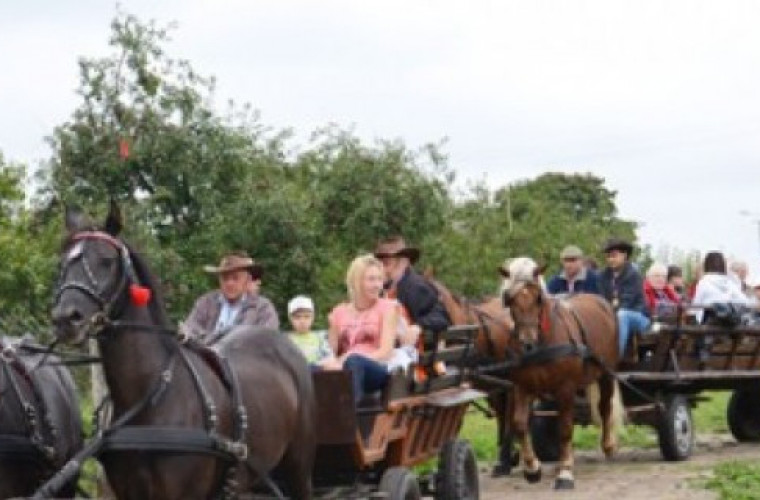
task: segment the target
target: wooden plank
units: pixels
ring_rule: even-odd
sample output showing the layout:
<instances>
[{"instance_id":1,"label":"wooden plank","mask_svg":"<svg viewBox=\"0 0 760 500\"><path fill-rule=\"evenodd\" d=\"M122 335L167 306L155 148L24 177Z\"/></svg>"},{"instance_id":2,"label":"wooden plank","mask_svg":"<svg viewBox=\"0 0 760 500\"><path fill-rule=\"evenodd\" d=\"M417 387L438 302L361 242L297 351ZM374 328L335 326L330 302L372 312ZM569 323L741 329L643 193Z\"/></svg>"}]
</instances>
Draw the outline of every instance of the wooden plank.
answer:
<instances>
[{"instance_id":1,"label":"wooden plank","mask_svg":"<svg viewBox=\"0 0 760 500\"><path fill-rule=\"evenodd\" d=\"M760 379L760 370L707 370L703 371L683 371L678 374L673 372L661 372L657 373L647 372L627 372L619 373L618 376L623 379L631 382L642 381L656 381L671 382L694 381L716 379L725 380L729 379L744 380Z\"/></svg>"}]
</instances>

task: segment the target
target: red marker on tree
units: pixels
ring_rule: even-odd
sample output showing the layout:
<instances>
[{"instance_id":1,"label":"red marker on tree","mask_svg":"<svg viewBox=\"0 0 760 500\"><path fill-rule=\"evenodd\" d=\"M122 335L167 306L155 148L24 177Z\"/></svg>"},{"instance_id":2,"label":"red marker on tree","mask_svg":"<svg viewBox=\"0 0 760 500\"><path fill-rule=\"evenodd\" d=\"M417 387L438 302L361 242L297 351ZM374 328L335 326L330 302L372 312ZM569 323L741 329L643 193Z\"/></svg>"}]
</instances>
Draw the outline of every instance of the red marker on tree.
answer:
<instances>
[{"instance_id":1,"label":"red marker on tree","mask_svg":"<svg viewBox=\"0 0 760 500\"><path fill-rule=\"evenodd\" d=\"M119 141L119 156L121 160L125 160L128 159L130 152L129 144L127 140L128 139L122 138Z\"/></svg>"}]
</instances>

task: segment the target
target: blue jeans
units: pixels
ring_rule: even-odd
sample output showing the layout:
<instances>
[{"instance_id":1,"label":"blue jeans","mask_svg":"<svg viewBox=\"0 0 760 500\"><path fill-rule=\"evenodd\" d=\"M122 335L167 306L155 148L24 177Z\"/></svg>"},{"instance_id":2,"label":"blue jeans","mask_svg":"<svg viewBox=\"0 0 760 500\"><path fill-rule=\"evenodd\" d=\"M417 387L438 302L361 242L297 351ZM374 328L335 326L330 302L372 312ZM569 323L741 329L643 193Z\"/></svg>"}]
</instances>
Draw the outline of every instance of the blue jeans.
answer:
<instances>
[{"instance_id":1,"label":"blue jeans","mask_svg":"<svg viewBox=\"0 0 760 500\"><path fill-rule=\"evenodd\" d=\"M359 354L351 354L346 359L342 368L351 371L352 377L355 403L360 401L365 394L377 391L384 388L389 377L387 367L383 364L366 357Z\"/></svg>"},{"instance_id":2,"label":"blue jeans","mask_svg":"<svg viewBox=\"0 0 760 500\"><path fill-rule=\"evenodd\" d=\"M617 313L619 333L619 351L621 356L623 356L630 337L633 331L643 332L648 328L651 322L649 318L641 312L625 309L619 309Z\"/></svg>"}]
</instances>

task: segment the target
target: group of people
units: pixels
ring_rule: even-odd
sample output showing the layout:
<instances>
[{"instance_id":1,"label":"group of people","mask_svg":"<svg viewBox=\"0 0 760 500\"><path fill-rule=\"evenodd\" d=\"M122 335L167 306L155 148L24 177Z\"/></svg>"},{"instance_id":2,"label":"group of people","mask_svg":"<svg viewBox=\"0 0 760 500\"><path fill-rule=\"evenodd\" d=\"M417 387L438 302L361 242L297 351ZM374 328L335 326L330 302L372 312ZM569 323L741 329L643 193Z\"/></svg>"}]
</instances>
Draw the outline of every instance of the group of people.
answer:
<instances>
[{"instance_id":1,"label":"group of people","mask_svg":"<svg viewBox=\"0 0 760 500\"><path fill-rule=\"evenodd\" d=\"M384 388L391 371L407 369L417 358L417 342L422 330L441 331L449 328L450 320L434 286L415 271L413 266L420 256L419 250L406 244L403 238L395 236L379 243L374 253L359 256L351 262L346 275L347 301L335 306L328 316L329 327L326 337L312 331L315 311L313 300L305 295L295 296L288 304L288 314L292 328L291 338L303 353L313 370L348 370L352 375L355 396L358 401L366 394ZM219 266L208 266L205 271L218 275L220 288L199 297L183 326L184 331L211 345L235 326L248 325L279 329L279 323L272 302L260 294L262 270L252 259L242 253L224 256Z\"/></svg>"},{"instance_id":2,"label":"group of people","mask_svg":"<svg viewBox=\"0 0 760 500\"><path fill-rule=\"evenodd\" d=\"M633 247L629 242L618 239L610 239L603 249L607 266L598 271L593 262L585 258L580 248L572 245L564 248L560 254L562 266L561 272L549 280L546 287L549 294L556 295L579 293L591 293L600 295L609 301L617 313L619 333L619 351L623 354L633 332L647 332L653 320L673 317L689 305L695 308L695 316L698 321L706 321L703 309L720 304L729 304L750 309L760 305L760 286L751 287L746 283L747 265L742 262L733 262L729 270L722 252L708 252L696 279L690 287L685 284L682 270L677 266L668 266L656 262L651 265L643 277L636 265L631 262Z\"/></svg>"},{"instance_id":3,"label":"group of people","mask_svg":"<svg viewBox=\"0 0 760 500\"><path fill-rule=\"evenodd\" d=\"M288 304L288 314L292 329L291 338L304 354L313 370L346 370L351 371L356 399L382 388L393 370L404 370L417 360L417 345L421 330L442 331L450 326L451 321L434 286L414 270L413 266L420 256L419 250L406 244L402 237L395 236L379 243L374 253L359 256L351 262L346 275L347 301L335 306L328 315L329 328L326 336L312 331L315 314L313 299L303 295L296 296ZM725 302L753 308L758 304L760 292L746 285L746 264L734 263L729 274L724 256L718 252L707 253L699 280L691 287L686 286L680 268L653 263L643 277L631 260L633 246L627 241L612 238L603 249L607 266L599 270L576 245L567 246L560 254L562 271L547 282L546 289L550 295L581 293L597 294L608 300L618 314L619 348L622 356L633 332L647 332L653 320L674 315L687 303L703 307ZM236 325L251 325L279 330L279 320L273 304L260 293L262 268L245 254L236 253L224 257L218 266L206 266L205 271L218 275L219 289L200 296L183 326L185 330L208 344L212 344Z\"/></svg>"}]
</instances>

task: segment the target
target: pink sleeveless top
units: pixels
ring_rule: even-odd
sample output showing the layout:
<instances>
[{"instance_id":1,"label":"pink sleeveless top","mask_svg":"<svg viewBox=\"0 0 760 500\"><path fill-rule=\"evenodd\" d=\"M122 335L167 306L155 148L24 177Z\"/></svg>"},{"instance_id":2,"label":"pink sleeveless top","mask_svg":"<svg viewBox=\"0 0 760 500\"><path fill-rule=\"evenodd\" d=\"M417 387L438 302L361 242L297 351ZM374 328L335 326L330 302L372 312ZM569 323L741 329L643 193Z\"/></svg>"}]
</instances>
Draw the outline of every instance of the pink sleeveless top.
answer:
<instances>
[{"instance_id":1,"label":"pink sleeveless top","mask_svg":"<svg viewBox=\"0 0 760 500\"><path fill-rule=\"evenodd\" d=\"M382 330L383 317L390 308L397 307L397 301L388 299L380 298L373 306L365 310L358 311L349 303L339 304L333 309L328 318L331 326L339 331L337 356L347 353L369 354L379 349Z\"/></svg>"}]
</instances>

